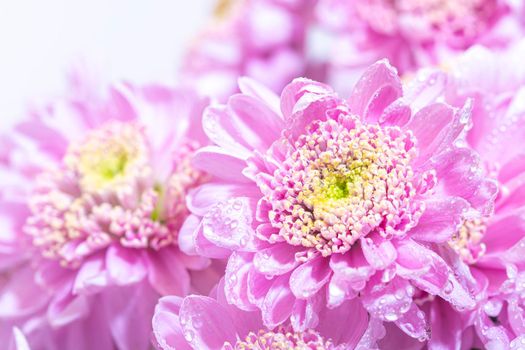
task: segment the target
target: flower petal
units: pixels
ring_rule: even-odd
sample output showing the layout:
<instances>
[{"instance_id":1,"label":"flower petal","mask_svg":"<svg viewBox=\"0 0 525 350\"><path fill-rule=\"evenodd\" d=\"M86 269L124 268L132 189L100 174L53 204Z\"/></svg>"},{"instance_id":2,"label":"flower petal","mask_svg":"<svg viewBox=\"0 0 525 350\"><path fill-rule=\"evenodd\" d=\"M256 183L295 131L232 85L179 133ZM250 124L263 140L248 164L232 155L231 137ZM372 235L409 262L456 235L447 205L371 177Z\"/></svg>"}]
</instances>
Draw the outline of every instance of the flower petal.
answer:
<instances>
[{"instance_id":1,"label":"flower petal","mask_svg":"<svg viewBox=\"0 0 525 350\"><path fill-rule=\"evenodd\" d=\"M150 342L150 331L151 319L158 296L154 290L149 286L147 282L143 282L135 285L112 288L104 292L104 305L107 317L113 338L118 348L123 350L142 349L146 349Z\"/></svg>"},{"instance_id":2,"label":"flower petal","mask_svg":"<svg viewBox=\"0 0 525 350\"><path fill-rule=\"evenodd\" d=\"M143 260L142 254L135 249L130 249L117 245L113 245L108 248L106 255L106 266L108 274L110 280L114 282L118 285L123 285L132 284L140 281L146 277L147 269Z\"/></svg>"},{"instance_id":3,"label":"flower petal","mask_svg":"<svg viewBox=\"0 0 525 350\"><path fill-rule=\"evenodd\" d=\"M269 247L256 252L253 261L254 266L257 271L263 274L272 276L281 275L290 271L298 265L298 263L295 259L295 253L301 249L292 246L286 243L276 243L278 244L273 244Z\"/></svg>"},{"instance_id":4,"label":"flower petal","mask_svg":"<svg viewBox=\"0 0 525 350\"><path fill-rule=\"evenodd\" d=\"M380 116L388 105L397 99L402 95L402 91L401 82L395 68L391 66L387 60L381 60L367 68L360 79L355 86L349 99L348 104L351 112L370 122L377 122Z\"/></svg>"},{"instance_id":5,"label":"flower petal","mask_svg":"<svg viewBox=\"0 0 525 350\"><path fill-rule=\"evenodd\" d=\"M300 299L306 299L311 297L314 295L328 282L332 272L330 268L328 259L319 255L319 256L297 267L292 273L290 279L290 288L295 296Z\"/></svg>"},{"instance_id":6,"label":"flower petal","mask_svg":"<svg viewBox=\"0 0 525 350\"><path fill-rule=\"evenodd\" d=\"M150 283L157 292L162 295L185 295L189 292L190 286L190 276L184 265L179 260L174 247L167 247L154 252L149 252L145 258L148 269L148 278Z\"/></svg>"},{"instance_id":7,"label":"flower petal","mask_svg":"<svg viewBox=\"0 0 525 350\"><path fill-rule=\"evenodd\" d=\"M225 274L225 286L226 298L230 304L236 305L238 307L243 310L250 311L255 309L250 302L248 295L248 274L252 267L252 262L251 262L253 255L249 253L245 253L233 252L228 261Z\"/></svg>"},{"instance_id":8,"label":"flower petal","mask_svg":"<svg viewBox=\"0 0 525 350\"><path fill-rule=\"evenodd\" d=\"M295 298L290 289L289 284L289 275L282 275L273 279L273 284L266 295L261 307L261 311L264 324L269 328L274 328L288 319L292 312Z\"/></svg>"},{"instance_id":9,"label":"flower petal","mask_svg":"<svg viewBox=\"0 0 525 350\"><path fill-rule=\"evenodd\" d=\"M241 173L246 166L246 164L243 160L236 157L224 149L217 146L205 146L195 152L192 161L192 163L196 168L214 175L223 180L244 183L251 181Z\"/></svg>"},{"instance_id":10,"label":"flower petal","mask_svg":"<svg viewBox=\"0 0 525 350\"><path fill-rule=\"evenodd\" d=\"M459 197L454 197L441 200L430 200L425 202L426 206L424 213L420 218L417 226L412 229L409 234L413 239L430 242L445 242L450 239L452 235L456 233L462 223L462 213L469 208L469 204L463 199Z\"/></svg>"},{"instance_id":11,"label":"flower petal","mask_svg":"<svg viewBox=\"0 0 525 350\"><path fill-rule=\"evenodd\" d=\"M157 344L157 348L164 350L176 350L174 349L188 350L192 349L184 338L178 315L182 304L182 298L173 296L168 296L160 299L155 308L155 312L152 321L153 334Z\"/></svg>"},{"instance_id":12,"label":"flower petal","mask_svg":"<svg viewBox=\"0 0 525 350\"><path fill-rule=\"evenodd\" d=\"M234 320L230 317L226 308L209 297L192 295L185 298L181 306L179 315L185 339L190 344L193 349L221 349L226 341L235 344L237 339Z\"/></svg>"}]
</instances>

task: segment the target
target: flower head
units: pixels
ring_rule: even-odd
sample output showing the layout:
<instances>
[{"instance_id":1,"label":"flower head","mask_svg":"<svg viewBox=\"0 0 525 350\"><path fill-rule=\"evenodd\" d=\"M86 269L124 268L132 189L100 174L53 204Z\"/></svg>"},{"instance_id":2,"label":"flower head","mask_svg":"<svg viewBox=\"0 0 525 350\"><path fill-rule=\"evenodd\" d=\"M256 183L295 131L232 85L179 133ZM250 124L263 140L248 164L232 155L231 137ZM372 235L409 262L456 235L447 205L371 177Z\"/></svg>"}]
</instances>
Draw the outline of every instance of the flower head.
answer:
<instances>
[{"instance_id":1,"label":"flower head","mask_svg":"<svg viewBox=\"0 0 525 350\"><path fill-rule=\"evenodd\" d=\"M124 84L112 86L103 95L83 84L75 87L73 94L46 107L34 110L29 121L20 124L8 143L10 147L2 163L1 175L13 182L0 193L4 201L1 214L10 224L9 233L1 238L0 267L8 269L7 284L0 295L1 315L21 327L27 327L32 317L43 319L53 327L63 327L88 317L110 329L108 347L114 342L124 348L131 340L136 348L148 348L149 338L147 327L140 334L120 325L139 319L147 324L158 296L168 294L185 295L191 290L207 289L197 275L206 273L207 283L214 283L214 273L205 270L211 262L205 258L187 256L177 248L178 231L189 212L185 203L186 196L193 188L207 180L207 175L190 165L190 159L197 148L207 142L199 127L199 118L208 101L192 91L153 85L140 87ZM44 326L22 329L32 344L39 344L39 331ZM29 289L21 294L22 286Z\"/></svg>"},{"instance_id":2,"label":"flower head","mask_svg":"<svg viewBox=\"0 0 525 350\"><path fill-rule=\"evenodd\" d=\"M373 61L384 57L389 59L399 70L401 74L413 73L418 69L432 65L446 65L454 58L473 45L482 44L494 50L505 49L520 39L525 28L517 5L505 0L471 0L465 1L403 0L389 1L385 0L361 1L320 0L315 10L322 28L328 30L332 43L330 54L325 57L328 66L326 81L333 83L338 91L348 91L347 82L352 81Z\"/></svg>"},{"instance_id":3,"label":"flower head","mask_svg":"<svg viewBox=\"0 0 525 350\"><path fill-rule=\"evenodd\" d=\"M155 309L155 314L152 321L156 348L164 350L175 349L200 349L243 350L251 349L270 350L290 350L313 349L322 350L363 349L377 349L377 341L385 334L381 323L368 320L365 310L356 303L348 302L334 310L324 310L320 317L318 327L299 331L294 330L288 322L273 329L269 329L263 325L259 311L242 311L228 304L223 293L223 287L220 283L216 295L209 297L192 295L185 298L169 296L161 298Z\"/></svg>"},{"instance_id":4,"label":"flower head","mask_svg":"<svg viewBox=\"0 0 525 350\"><path fill-rule=\"evenodd\" d=\"M397 324L404 332L417 339L427 340L428 331L424 313L415 302L417 288L431 295L439 295L458 309L473 308L476 304L461 275L454 275L450 259L441 255L441 247L446 247L459 227L466 212L472 209L489 214L497 191L495 183L481 176L479 159L473 152L455 145L469 121L470 101L464 107L455 109L443 103L426 103L425 97L431 90L408 89L405 96L395 70L384 60L368 68L347 101L342 100L327 86L305 79L297 79L287 86L279 99L263 88L247 80L241 80L241 94L231 97L227 105L208 108L204 116L204 130L216 145L199 149L194 160L195 166L213 174L218 179L202 186L190 195L188 205L193 214L182 227L178 242L184 251L216 257L229 257L225 280L226 294L230 302L245 310L261 309L265 326L274 327L290 319L295 330L315 327L315 317L301 318L302 313L314 314L319 305L337 306L349 299L358 299L372 317Z\"/></svg>"},{"instance_id":5,"label":"flower head","mask_svg":"<svg viewBox=\"0 0 525 350\"><path fill-rule=\"evenodd\" d=\"M512 299L519 294L519 275L524 265L523 254L525 229L524 202L522 198L524 171L523 165L524 151L515 145L524 137L525 110L522 106L524 74L513 62L523 55L524 43L520 42L504 52L496 54L480 47L474 47L453 62L448 73L428 70L419 73L418 79L423 82L436 81L434 93L454 105L461 106L467 98L473 100L472 122L460 143L474 149L479 153L481 162L480 174L497 182L499 191L493 212L483 212L471 211L464 213L461 224L448 243L457 255L455 264L457 272L470 270L472 274L469 284L478 301L478 307L470 313L468 318L436 300L425 306L429 308L435 336L430 342L476 346L469 339L468 332L475 333L474 338L487 347L496 346L507 348L513 344L519 347L521 331L515 331L525 327L518 308L506 310L502 301ZM450 324L441 324L441 314L450 320ZM451 329L455 335L452 339L449 335Z\"/></svg>"},{"instance_id":6,"label":"flower head","mask_svg":"<svg viewBox=\"0 0 525 350\"><path fill-rule=\"evenodd\" d=\"M297 76L304 75L307 67L304 49L307 24L315 1L305 0L282 1L278 0L263 1L259 0L228 0L219 1L215 13L215 20L196 38L187 55L182 69L183 81L187 82L202 92L225 100L233 93L237 91L236 81L241 76L249 76L261 81L276 91L280 91L288 81ZM266 74L269 70L273 74Z\"/></svg>"}]
</instances>

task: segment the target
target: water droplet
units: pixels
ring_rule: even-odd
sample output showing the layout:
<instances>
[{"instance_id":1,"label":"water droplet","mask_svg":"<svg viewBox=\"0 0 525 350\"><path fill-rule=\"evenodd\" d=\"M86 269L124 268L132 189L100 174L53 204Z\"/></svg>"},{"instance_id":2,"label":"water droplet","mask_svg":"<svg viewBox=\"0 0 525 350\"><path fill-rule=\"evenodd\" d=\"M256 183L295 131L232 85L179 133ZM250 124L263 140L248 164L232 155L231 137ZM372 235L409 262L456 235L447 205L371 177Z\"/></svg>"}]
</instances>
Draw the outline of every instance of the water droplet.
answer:
<instances>
[{"instance_id":1,"label":"water droplet","mask_svg":"<svg viewBox=\"0 0 525 350\"><path fill-rule=\"evenodd\" d=\"M398 315L393 312L387 312L384 317L385 317L386 320L392 322L397 320L398 319Z\"/></svg>"},{"instance_id":2,"label":"water droplet","mask_svg":"<svg viewBox=\"0 0 525 350\"><path fill-rule=\"evenodd\" d=\"M452 293L454 286L453 287L453 282L450 280L448 280L446 285L443 291L445 294L449 294Z\"/></svg>"},{"instance_id":3,"label":"water droplet","mask_svg":"<svg viewBox=\"0 0 525 350\"><path fill-rule=\"evenodd\" d=\"M187 330L185 331L184 332L184 337L188 342L192 343L194 339L195 334L194 333L192 330Z\"/></svg>"},{"instance_id":4,"label":"water droplet","mask_svg":"<svg viewBox=\"0 0 525 350\"><path fill-rule=\"evenodd\" d=\"M192 324L196 329L200 329L203 325L203 321L200 315L195 315L192 320Z\"/></svg>"},{"instance_id":5,"label":"water droplet","mask_svg":"<svg viewBox=\"0 0 525 350\"><path fill-rule=\"evenodd\" d=\"M242 236L239 242L239 243L241 247L246 247L246 246L248 242L248 237L246 236Z\"/></svg>"}]
</instances>

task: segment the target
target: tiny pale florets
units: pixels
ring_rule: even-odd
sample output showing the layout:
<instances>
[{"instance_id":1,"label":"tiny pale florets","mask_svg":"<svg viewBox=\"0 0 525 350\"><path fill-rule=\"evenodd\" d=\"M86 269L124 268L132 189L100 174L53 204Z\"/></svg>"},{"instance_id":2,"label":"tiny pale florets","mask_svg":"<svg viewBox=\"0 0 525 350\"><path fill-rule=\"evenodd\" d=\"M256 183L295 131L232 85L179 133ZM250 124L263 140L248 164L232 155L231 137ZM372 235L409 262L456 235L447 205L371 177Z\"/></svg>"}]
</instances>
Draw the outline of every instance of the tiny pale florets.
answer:
<instances>
[{"instance_id":1,"label":"tiny pale florets","mask_svg":"<svg viewBox=\"0 0 525 350\"><path fill-rule=\"evenodd\" d=\"M181 145L174 156L174 169L168 178L155 181L151 161L151 151L141 127L133 123L110 123L89 133L82 142L70 145L63 159L63 165L42 175L37 181L37 186L30 200L31 216L26 223L25 230L33 239L33 244L40 249L44 257L60 260L63 265L75 266L85 257L116 240L125 247L159 249L174 242L176 233L187 211L184 200L186 192L203 181L203 174L191 167L189 158L198 146L191 142Z\"/></svg>"},{"instance_id":2,"label":"tiny pale florets","mask_svg":"<svg viewBox=\"0 0 525 350\"><path fill-rule=\"evenodd\" d=\"M258 332L250 332L244 340L239 340L233 345L228 342L223 345L223 350L311 350L328 350L335 349L335 345L330 340L326 340L317 332L313 330L307 330L303 332L295 332L289 327L281 326L273 331L263 329Z\"/></svg>"},{"instance_id":3,"label":"tiny pale florets","mask_svg":"<svg viewBox=\"0 0 525 350\"><path fill-rule=\"evenodd\" d=\"M270 218L275 227L280 229L279 233L289 244L314 247L325 256L348 251L357 240L373 230L388 238L404 230L413 217L417 218L423 209L415 205L414 200L416 193L415 176L410 164L416 155L415 139L411 134L396 127L381 128L374 125L365 125L349 115L344 115L338 119L312 123L307 134L302 136L296 141L293 153L284 162L282 168L275 172L274 179L277 184L268 199L272 207Z\"/></svg>"},{"instance_id":4,"label":"tiny pale florets","mask_svg":"<svg viewBox=\"0 0 525 350\"><path fill-rule=\"evenodd\" d=\"M485 244L481 242L487 229L486 219L482 218L477 218L475 219L465 219L457 232L453 236L449 242L449 244L461 257L466 263L472 264L474 263L485 254L486 248Z\"/></svg>"}]
</instances>

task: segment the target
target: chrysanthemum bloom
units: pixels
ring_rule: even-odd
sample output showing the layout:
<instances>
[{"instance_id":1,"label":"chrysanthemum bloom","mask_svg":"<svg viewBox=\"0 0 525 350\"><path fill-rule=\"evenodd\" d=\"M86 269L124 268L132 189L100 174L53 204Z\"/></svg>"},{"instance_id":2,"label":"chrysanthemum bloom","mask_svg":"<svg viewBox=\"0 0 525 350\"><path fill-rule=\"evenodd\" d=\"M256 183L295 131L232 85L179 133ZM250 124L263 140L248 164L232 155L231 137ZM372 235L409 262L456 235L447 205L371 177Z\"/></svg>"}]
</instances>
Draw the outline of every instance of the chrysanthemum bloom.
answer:
<instances>
[{"instance_id":1,"label":"chrysanthemum bloom","mask_svg":"<svg viewBox=\"0 0 525 350\"><path fill-rule=\"evenodd\" d=\"M194 41L185 59L181 72L183 80L194 86L202 92L224 100L237 91L237 79L241 76L250 76L262 82L275 91L280 91L291 79L305 74L306 65L304 57L304 45L306 26L315 0L218 0L214 20Z\"/></svg>"},{"instance_id":2,"label":"chrysanthemum bloom","mask_svg":"<svg viewBox=\"0 0 525 350\"><path fill-rule=\"evenodd\" d=\"M347 301L335 309L325 309L320 313L318 326L314 329L295 331L288 322L270 330L264 325L259 311L243 311L228 303L224 294L224 287L220 283L213 297L197 296L193 295L183 298L171 296L162 297L156 307L152 322L154 335L154 343L159 350L189 350L193 349L228 350L254 349L263 350L289 350L312 349L322 350L365 349L377 349L376 341L384 335L384 327L377 320L369 322L367 313L357 301Z\"/></svg>"},{"instance_id":3,"label":"chrysanthemum bloom","mask_svg":"<svg viewBox=\"0 0 525 350\"><path fill-rule=\"evenodd\" d=\"M469 0L465 1L447 0L440 1L430 0L359 0L355 1L337 0L320 0L317 9L318 16L323 28L327 29L334 43L333 50L327 58L329 62L328 81L343 89L350 79L359 76L368 65L378 59L386 57L404 74L429 65L435 65L443 63L476 43L485 45L495 49L500 49L522 37L525 24L522 19L522 10L517 2L505 0Z\"/></svg>"},{"instance_id":4,"label":"chrysanthemum bloom","mask_svg":"<svg viewBox=\"0 0 525 350\"><path fill-rule=\"evenodd\" d=\"M178 243L185 252L215 257L229 257L225 280L226 294L230 302L246 310L260 307L265 325L272 328L290 318L296 330L316 326L315 311L318 305L336 306L357 296L373 318L396 323L407 334L425 341L429 336L424 313L412 302L416 287L433 295L440 295L457 309L474 308L474 300L444 259L438 254L440 245L445 245L461 223L463 213L470 207L489 214L497 190L495 184L480 175L478 157L470 150L457 148L454 143L469 120L469 108L455 109L444 103L421 104L428 91L409 90L403 97L401 84L395 70L385 61L380 61L369 68L355 87L348 101L341 100L328 86L305 79L297 79L285 88L280 99L268 91L246 80L240 81L242 94L231 96L227 105L207 108L203 122L205 132L216 145L202 148L195 154L194 165L221 179L199 187L188 198L188 205L192 213L181 230ZM467 157L456 157L463 152Z\"/></svg>"},{"instance_id":5,"label":"chrysanthemum bloom","mask_svg":"<svg viewBox=\"0 0 525 350\"><path fill-rule=\"evenodd\" d=\"M495 212L490 215L473 211L464 214L460 228L449 241L449 245L462 260L456 263L457 269L465 270L469 267L476 283L470 283L480 301L478 309L469 318L459 314L440 300L433 301L428 305L433 323L433 337L429 345L450 347L463 341L463 346L476 346L475 341L481 342L487 348L509 348L511 343L520 344L517 348L524 347L517 337L525 332L522 272L525 267L525 158L525 152L521 146L525 137L525 108L523 101L525 94L525 70L518 64L525 54L525 40L503 53L494 53L482 47L472 48L452 64L449 74L434 72L420 73L419 80L435 80L434 91L437 95L445 96L448 102L460 106L467 97L473 100L472 126L465 135L464 143L479 152L482 162L481 172L486 176L497 180L500 190L495 203Z\"/></svg>"},{"instance_id":6,"label":"chrysanthemum bloom","mask_svg":"<svg viewBox=\"0 0 525 350\"><path fill-rule=\"evenodd\" d=\"M148 326L157 297L168 294L185 295L194 287L216 282L192 278L198 271L209 267L209 259L184 255L177 247L177 233L187 214L185 197L189 190L206 180L208 176L190 166L190 156L206 141L200 125L200 117L207 102L192 92L159 86L134 87L126 84L111 87L102 95L76 79L72 96L34 111L28 121L17 126L16 130L5 142L7 149L3 151L1 174L3 180L1 214L3 224L0 239L0 267L9 274L0 294L0 316L3 324L17 323L31 341L33 333L39 333L33 318L27 316L36 313L57 328L96 312L99 316L98 326L110 331L120 349L146 349L149 342ZM92 335L86 326L85 335L99 342L97 349L113 344L93 329Z\"/></svg>"}]
</instances>

